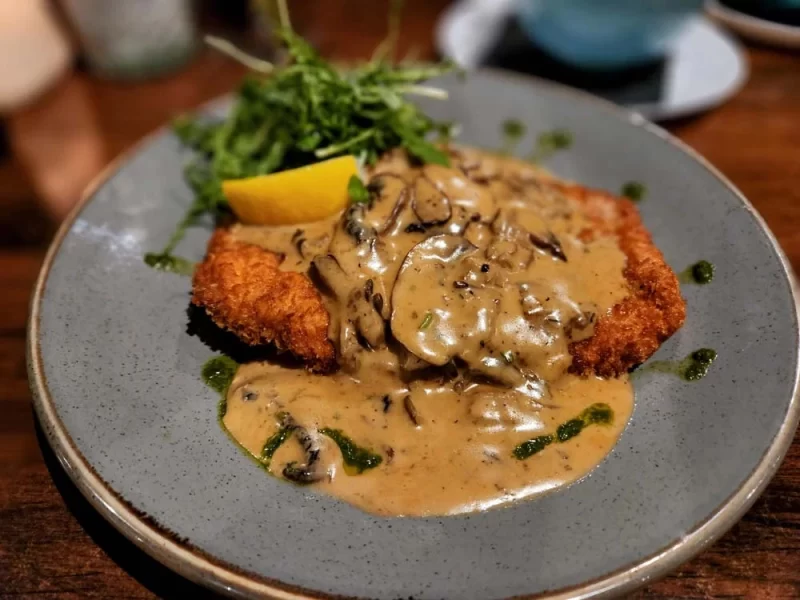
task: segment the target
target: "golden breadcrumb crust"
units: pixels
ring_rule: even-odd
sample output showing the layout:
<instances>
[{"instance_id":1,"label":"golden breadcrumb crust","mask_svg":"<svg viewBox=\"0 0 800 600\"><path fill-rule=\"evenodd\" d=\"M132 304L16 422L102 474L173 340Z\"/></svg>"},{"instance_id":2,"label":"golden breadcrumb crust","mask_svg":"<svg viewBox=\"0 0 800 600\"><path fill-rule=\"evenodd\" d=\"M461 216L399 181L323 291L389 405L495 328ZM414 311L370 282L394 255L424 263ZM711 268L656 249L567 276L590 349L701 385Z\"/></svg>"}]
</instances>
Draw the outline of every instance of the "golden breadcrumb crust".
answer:
<instances>
[{"instance_id":1,"label":"golden breadcrumb crust","mask_svg":"<svg viewBox=\"0 0 800 600\"><path fill-rule=\"evenodd\" d=\"M328 338L329 315L319 293L305 274L280 270L280 256L252 244L237 241L229 230L222 228L216 230L210 241L206 258L196 269L193 278L193 304L204 308L217 325L232 332L245 342L252 345L272 343L304 360L313 371L326 372L336 368L335 350Z\"/></svg>"},{"instance_id":2,"label":"golden breadcrumb crust","mask_svg":"<svg viewBox=\"0 0 800 600\"><path fill-rule=\"evenodd\" d=\"M604 234L616 235L620 248L628 260L623 273L631 294L612 308L610 314L598 319L593 337L571 344L570 349L573 359L570 371L580 375L594 374L604 377L618 376L641 364L655 352L661 344L679 329L685 321L686 307L676 275L666 262L646 229L634 204L625 198L618 198L606 192L556 182L551 183L583 206L585 214L594 225L591 230L584 231L580 237L587 239Z\"/></svg>"}]
</instances>

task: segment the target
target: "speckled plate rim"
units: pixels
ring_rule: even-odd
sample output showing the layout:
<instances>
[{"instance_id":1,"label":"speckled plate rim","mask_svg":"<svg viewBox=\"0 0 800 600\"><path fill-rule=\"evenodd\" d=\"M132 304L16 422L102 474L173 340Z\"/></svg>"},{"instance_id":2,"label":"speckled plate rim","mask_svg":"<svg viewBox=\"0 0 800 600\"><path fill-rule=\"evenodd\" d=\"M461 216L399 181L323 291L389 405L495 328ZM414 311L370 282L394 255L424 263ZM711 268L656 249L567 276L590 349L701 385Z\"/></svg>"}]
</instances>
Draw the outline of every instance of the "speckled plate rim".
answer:
<instances>
[{"instance_id":1,"label":"speckled plate rim","mask_svg":"<svg viewBox=\"0 0 800 600\"><path fill-rule=\"evenodd\" d=\"M342 598L323 592L300 588L242 570L193 546L122 499L97 473L77 448L60 418L47 385L40 345L40 314L44 291L53 262L65 238L76 220L101 186L133 155L164 131L163 127L148 135L113 161L92 181L59 229L49 247L35 285L30 306L26 347L29 378L35 410L48 440L64 470L95 509L120 532L144 552L184 577L219 592L240 597L292 599ZM794 385L786 416L770 446L740 487L707 517L673 543L654 553L604 576L570 587L521 598L575 599L610 597L624 594L663 577L710 545L737 523L763 491L781 463L793 440L800 418L800 361L794 365ZM501 78L532 83L563 95L594 103L596 107L647 131L699 163L738 199L767 237L789 283L795 309L795 322L800 324L800 288L787 258L764 220L739 190L718 170L689 146L640 116L587 93L545 80L492 69L481 69Z\"/></svg>"}]
</instances>

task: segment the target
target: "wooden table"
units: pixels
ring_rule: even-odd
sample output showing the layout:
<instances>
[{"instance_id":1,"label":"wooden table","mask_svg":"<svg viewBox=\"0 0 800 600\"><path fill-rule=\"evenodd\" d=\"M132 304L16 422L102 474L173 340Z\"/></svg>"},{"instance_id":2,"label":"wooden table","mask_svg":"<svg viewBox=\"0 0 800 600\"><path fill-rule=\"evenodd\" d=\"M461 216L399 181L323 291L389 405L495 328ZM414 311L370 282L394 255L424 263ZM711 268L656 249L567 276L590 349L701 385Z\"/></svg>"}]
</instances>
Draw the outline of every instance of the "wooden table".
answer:
<instances>
[{"instance_id":1,"label":"wooden table","mask_svg":"<svg viewBox=\"0 0 800 600\"><path fill-rule=\"evenodd\" d=\"M100 82L80 73L70 74L40 100L6 119L13 159L0 163L0 291L3 301L0 323L0 597L117 598L204 597L208 594L163 568L134 547L97 515L67 478L42 437L32 413L25 366L25 328L29 295L54 225L77 198L82 187L109 160L170 117L232 88L243 72L220 57L205 53L183 72L162 80L134 85ZM800 55L750 47L752 74L744 90L733 100L709 114L672 124L667 128L707 157L747 195L771 226L796 269L800 268ZM796 441L767 491L738 525L714 546L664 580L637 594L641 598L800 598L800 442ZM383 16L368 8L367 0L298 3L294 21L327 55L343 58L365 57L384 33ZM401 47L416 46L423 57L432 55L431 29L445 1L418 0L409 2Z\"/></svg>"}]
</instances>

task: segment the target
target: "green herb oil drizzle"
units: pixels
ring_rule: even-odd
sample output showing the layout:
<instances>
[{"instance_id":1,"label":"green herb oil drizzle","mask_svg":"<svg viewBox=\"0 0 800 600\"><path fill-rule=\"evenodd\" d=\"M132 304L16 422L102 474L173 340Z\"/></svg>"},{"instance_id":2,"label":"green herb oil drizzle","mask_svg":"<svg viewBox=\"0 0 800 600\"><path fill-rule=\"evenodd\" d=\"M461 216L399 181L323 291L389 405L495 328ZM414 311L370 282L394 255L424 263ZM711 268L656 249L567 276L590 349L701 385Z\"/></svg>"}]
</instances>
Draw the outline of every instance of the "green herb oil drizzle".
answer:
<instances>
[{"instance_id":1,"label":"green herb oil drizzle","mask_svg":"<svg viewBox=\"0 0 800 600\"><path fill-rule=\"evenodd\" d=\"M261 455L261 460L267 468L268 468L272 458L275 453L292 434L293 430L292 428L284 426L279 429L272 435L268 438L263 447Z\"/></svg>"},{"instance_id":2,"label":"green herb oil drizzle","mask_svg":"<svg viewBox=\"0 0 800 600\"><path fill-rule=\"evenodd\" d=\"M538 163L550 158L559 151L567 149L571 147L573 143L573 137L571 133L564 129L556 129L551 131L542 133L538 136L535 148L529 159L532 162Z\"/></svg>"},{"instance_id":3,"label":"green herb oil drizzle","mask_svg":"<svg viewBox=\"0 0 800 600\"><path fill-rule=\"evenodd\" d=\"M693 352L683 359L679 361L657 361L649 362L642 367L636 372L645 372L650 371L654 372L667 373L678 376L687 381L693 382L701 379L707 375L712 364L717 357L717 352L710 348L702 348Z\"/></svg>"},{"instance_id":4,"label":"green herb oil drizzle","mask_svg":"<svg viewBox=\"0 0 800 600\"><path fill-rule=\"evenodd\" d=\"M544 435L525 441L514 448L513 454L517 459L522 460L526 459L536 454L552 443L555 439L553 435Z\"/></svg>"},{"instance_id":5,"label":"green herb oil drizzle","mask_svg":"<svg viewBox=\"0 0 800 600\"><path fill-rule=\"evenodd\" d=\"M704 260L701 260L696 263L686 268L679 276L680 283L691 283L701 285L709 284L713 279L715 271L714 265L708 261Z\"/></svg>"},{"instance_id":6,"label":"green herb oil drizzle","mask_svg":"<svg viewBox=\"0 0 800 600\"><path fill-rule=\"evenodd\" d=\"M157 270L188 276L192 276L195 267L195 263L181 257L171 254L168 249L160 253L147 253L144 257L144 262L149 266Z\"/></svg>"},{"instance_id":7,"label":"green herb oil drizzle","mask_svg":"<svg viewBox=\"0 0 800 600\"><path fill-rule=\"evenodd\" d=\"M586 408L579 416L558 426L555 434L550 434L536 437L521 443L514 448L513 453L514 457L520 460L526 459L543 450L552 443L563 443L573 438L579 434L587 427L591 425L609 425L613 422L614 414L609 405L604 403L595 403Z\"/></svg>"},{"instance_id":8,"label":"green herb oil drizzle","mask_svg":"<svg viewBox=\"0 0 800 600\"><path fill-rule=\"evenodd\" d=\"M647 189L645 185L639 182L631 181L624 184L621 189L621 195L629 199L634 202L639 202L643 200L647 193Z\"/></svg>"},{"instance_id":9,"label":"green herb oil drizzle","mask_svg":"<svg viewBox=\"0 0 800 600\"><path fill-rule=\"evenodd\" d=\"M290 427L283 426L266 440L260 456L256 456L238 442L224 424L223 419L227 411L227 395L239 364L229 357L221 355L210 359L202 367L202 379L209 387L220 395L217 414L220 427L239 450L267 472L271 474L269 467L272 457L278 449L291 435L294 430ZM282 420L279 414L278 421Z\"/></svg>"},{"instance_id":10,"label":"green herb oil drizzle","mask_svg":"<svg viewBox=\"0 0 800 600\"><path fill-rule=\"evenodd\" d=\"M501 152L504 154L512 154L526 133L526 127L521 121L514 119L508 119L502 123L503 145Z\"/></svg>"},{"instance_id":11,"label":"green herb oil drizzle","mask_svg":"<svg viewBox=\"0 0 800 600\"><path fill-rule=\"evenodd\" d=\"M357 445L339 429L323 428L318 431L330 438L339 446L345 467L345 471L351 475L356 474L360 474L364 471L378 466L382 461L382 457L378 454L374 453L367 449Z\"/></svg>"},{"instance_id":12,"label":"green herb oil drizzle","mask_svg":"<svg viewBox=\"0 0 800 600\"><path fill-rule=\"evenodd\" d=\"M205 363L202 369L202 377L204 382L213 390L222 395L226 394L238 367L238 363L229 357L222 355L210 359Z\"/></svg>"},{"instance_id":13,"label":"green herb oil drizzle","mask_svg":"<svg viewBox=\"0 0 800 600\"><path fill-rule=\"evenodd\" d=\"M218 419L221 427L237 446L248 456L269 472L269 467L271 460L276 452L291 436L294 430L292 426L283 425L267 439L262 449L260 456L254 456L247 450L232 436L223 423L223 419L227 411L227 394L239 364L227 356L221 355L210 359L202 367L202 377L205 384L220 395L220 399L218 407ZM360 474L364 471L378 466L382 461L382 457L378 454L359 446L340 430L329 428L322 428L320 433L329 437L338 445L342 454L345 470L349 475ZM283 421L279 413L278 422Z\"/></svg>"}]
</instances>

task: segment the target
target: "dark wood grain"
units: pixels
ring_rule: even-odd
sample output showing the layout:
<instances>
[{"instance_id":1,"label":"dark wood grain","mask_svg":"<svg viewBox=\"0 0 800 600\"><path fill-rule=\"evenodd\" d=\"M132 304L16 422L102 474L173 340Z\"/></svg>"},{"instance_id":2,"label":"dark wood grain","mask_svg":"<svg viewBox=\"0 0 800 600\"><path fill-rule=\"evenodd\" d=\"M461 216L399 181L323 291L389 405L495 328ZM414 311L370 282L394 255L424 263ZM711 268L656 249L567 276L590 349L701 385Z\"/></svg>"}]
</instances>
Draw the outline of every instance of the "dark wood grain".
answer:
<instances>
[{"instance_id":1,"label":"dark wood grain","mask_svg":"<svg viewBox=\"0 0 800 600\"><path fill-rule=\"evenodd\" d=\"M37 431L31 408L25 368L24 343L29 294L54 225L76 199L81 188L108 161L168 118L230 89L243 72L218 56L203 53L190 67L170 78L134 85L100 82L80 73L72 73L32 106L8 116L6 123L14 158L0 164L0 290L3 299L0 321L0 598L98 598L209 597L206 593L150 560L103 521L71 484ZM674 133L706 156L750 198L777 236L795 268L800 267L800 55L750 47L752 75L738 97L712 113L668 125ZM796 441L767 491L738 525L708 550L670 576L638 593L636 598L800 598L800 444ZM346 59L366 56L383 34L383 17L368 0L316 1L298 2L294 21L328 55ZM432 55L432 27L445 1L411 0L400 46L406 49L415 46L422 57Z\"/></svg>"}]
</instances>

